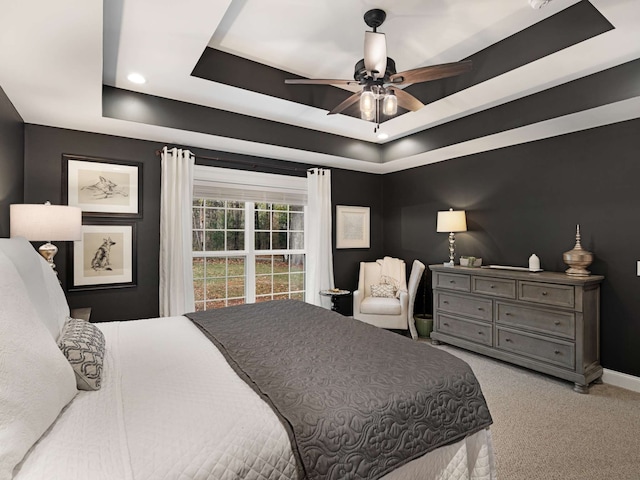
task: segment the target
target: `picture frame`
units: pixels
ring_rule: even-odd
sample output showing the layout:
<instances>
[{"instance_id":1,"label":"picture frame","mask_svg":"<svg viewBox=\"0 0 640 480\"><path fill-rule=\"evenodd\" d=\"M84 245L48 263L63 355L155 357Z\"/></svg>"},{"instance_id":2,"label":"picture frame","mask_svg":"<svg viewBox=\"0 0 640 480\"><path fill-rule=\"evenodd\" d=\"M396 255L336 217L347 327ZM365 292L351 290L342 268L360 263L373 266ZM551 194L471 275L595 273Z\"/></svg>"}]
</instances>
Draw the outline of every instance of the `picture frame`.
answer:
<instances>
[{"instance_id":1,"label":"picture frame","mask_svg":"<svg viewBox=\"0 0 640 480\"><path fill-rule=\"evenodd\" d=\"M136 222L125 223L106 220L94 220L82 225L81 240L72 242L71 247L69 274L69 291L115 288L133 287L137 285L137 247Z\"/></svg>"},{"instance_id":2,"label":"picture frame","mask_svg":"<svg viewBox=\"0 0 640 480\"><path fill-rule=\"evenodd\" d=\"M125 218L142 218L142 163L67 154L63 154L63 203L81 208L83 212L83 217L102 216Z\"/></svg>"},{"instance_id":3,"label":"picture frame","mask_svg":"<svg viewBox=\"0 0 640 480\"><path fill-rule=\"evenodd\" d=\"M370 207L352 206L348 206L336 205L336 249L370 248Z\"/></svg>"}]
</instances>

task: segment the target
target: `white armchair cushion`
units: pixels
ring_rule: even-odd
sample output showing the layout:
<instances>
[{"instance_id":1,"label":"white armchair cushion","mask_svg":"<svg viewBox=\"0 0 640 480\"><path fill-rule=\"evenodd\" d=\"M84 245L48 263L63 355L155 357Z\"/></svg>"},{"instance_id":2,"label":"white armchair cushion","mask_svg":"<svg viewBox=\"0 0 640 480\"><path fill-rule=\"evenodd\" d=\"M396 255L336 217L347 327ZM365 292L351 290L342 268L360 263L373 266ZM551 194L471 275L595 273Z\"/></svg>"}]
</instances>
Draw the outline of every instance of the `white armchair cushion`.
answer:
<instances>
[{"instance_id":1,"label":"white armchair cushion","mask_svg":"<svg viewBox=\"0 0 640 480\"><path fill-rule=\"evenodd\" d=\"M389 315L401 315L401 304L400 300L394 297L393 298L385 297L365 297L360 304L360 312L366 314Z\"/></svg>"}]
</instances>

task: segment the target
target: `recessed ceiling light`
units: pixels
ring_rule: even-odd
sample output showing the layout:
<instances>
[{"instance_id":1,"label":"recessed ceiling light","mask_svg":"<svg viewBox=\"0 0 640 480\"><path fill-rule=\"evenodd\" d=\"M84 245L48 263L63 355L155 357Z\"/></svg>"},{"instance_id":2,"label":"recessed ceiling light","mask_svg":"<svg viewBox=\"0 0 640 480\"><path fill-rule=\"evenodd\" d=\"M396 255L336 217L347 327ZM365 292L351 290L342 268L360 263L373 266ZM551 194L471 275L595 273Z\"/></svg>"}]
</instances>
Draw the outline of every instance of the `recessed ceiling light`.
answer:
<instances>
[{"instance_id":1,"label":"recessed ceiling light","mask_svg":"<svg viewBox=\"0 0 640 480\"><path fill-rule=\"evenodd\" d=\"M390 137L389 136L387 133L381 132L377 134L377 138L381 140L385 140Z\"/></svg>"},{"instance_id":2,"label":"recessed ceiling light","mask_svg":"<svg viewBox=\"0 0 640 480\"><path fill-rule=\"evenodd\" d=\"M145 77L138 73L130 73L127 77L127 79L133 83L139 84L143 84L147 82L146 81Z\"/></svg>"}]
</instances>

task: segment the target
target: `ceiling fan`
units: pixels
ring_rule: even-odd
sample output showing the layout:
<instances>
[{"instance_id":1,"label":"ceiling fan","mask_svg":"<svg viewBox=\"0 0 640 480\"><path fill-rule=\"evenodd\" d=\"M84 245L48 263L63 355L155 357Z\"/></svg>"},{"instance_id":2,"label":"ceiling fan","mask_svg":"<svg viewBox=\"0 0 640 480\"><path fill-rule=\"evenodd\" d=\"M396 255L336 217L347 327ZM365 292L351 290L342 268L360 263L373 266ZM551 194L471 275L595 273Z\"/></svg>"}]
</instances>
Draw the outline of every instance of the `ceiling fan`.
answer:
<instances>
[{"instance_id":1,"label":"ceiling fan","mask_svg":"<svg viewBox=\"0 0 640 480\"><path fill-rule=\"evenodd\" d=\"M362 90L352 95L328 112L329 115L340 113L359 101L361 118L365 120L380 123L380 113L386 116L396 115L398 105L407 110L416 111L425 106L422 102L399 87L459 75L472 69L472 61L465 61L422 67L397 73L394 60L387 56L385 33L378 33L377 28L386 20L386 12L380 9L371 9L364 14L364 22L374 30L365 32L364 49L364 58L355 64L354 80L332 79L286 79L285 84L362 85ZM378 104L382 102L382 110Z\"/></svg>"}]
</instances>

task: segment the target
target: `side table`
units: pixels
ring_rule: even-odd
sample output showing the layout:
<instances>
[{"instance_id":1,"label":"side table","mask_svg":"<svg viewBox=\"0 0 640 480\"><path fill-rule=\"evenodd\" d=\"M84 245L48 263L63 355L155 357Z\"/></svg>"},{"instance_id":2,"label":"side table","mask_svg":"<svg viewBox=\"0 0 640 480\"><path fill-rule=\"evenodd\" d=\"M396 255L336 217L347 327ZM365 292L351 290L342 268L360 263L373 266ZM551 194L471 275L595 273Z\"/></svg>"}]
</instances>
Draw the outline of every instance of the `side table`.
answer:
<instances>
[{"instance_id":1,"label":"side table","mask_svg":"<svg viewBox=\"0 0 640 480\"><path fill-rule=\"evenodd\" d=\"M339 310L338 303L337 305L338 298L346 296L351 295L352 292L348 290L336 289L331 290L323 290L319 292L321 296L326 296L331 297L331 310L340 313Z\"/></svg>"}]
</instances>

